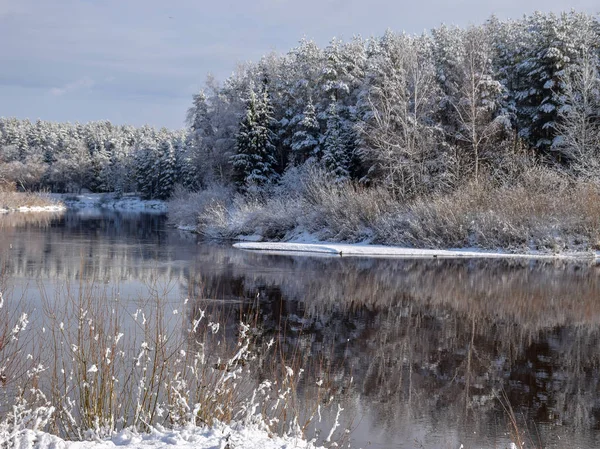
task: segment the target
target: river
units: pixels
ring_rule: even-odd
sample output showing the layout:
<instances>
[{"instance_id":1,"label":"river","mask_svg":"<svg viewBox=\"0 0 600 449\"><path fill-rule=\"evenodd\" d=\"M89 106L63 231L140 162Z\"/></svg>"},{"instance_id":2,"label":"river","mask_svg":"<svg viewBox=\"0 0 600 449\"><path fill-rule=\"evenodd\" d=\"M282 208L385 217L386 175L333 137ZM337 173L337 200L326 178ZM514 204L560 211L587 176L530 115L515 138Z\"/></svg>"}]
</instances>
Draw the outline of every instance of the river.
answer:
<instances>
[{"instance_id":1,"label":"river","mask_svg":"<svg viewBox=\"0 0 600 449\"><path fill-rule=\"evenodd\" d=\"M149 285L161 285L168 300L177 303L189 297L189 304L223 310L232 318L252 312L265 336L281 338L307 373L327 377L335 402L343 407L342 419L352 420L351 447L391 448L508 448L512 434L511 413L527 447L568 448L600 448L600 267L592 262L351 258L269 254L236 250L226 243L203 242L191 234L170 228L164 215L89 211L62 215L0 215L0 262L5 284L14 297L26 297L33 311L42 307L40 295L49 296L66 283L90 282L116 289L121 297L143 296ZM306 386L298 392L309 403L314 389Z\"/></svg>"}]
</instances>

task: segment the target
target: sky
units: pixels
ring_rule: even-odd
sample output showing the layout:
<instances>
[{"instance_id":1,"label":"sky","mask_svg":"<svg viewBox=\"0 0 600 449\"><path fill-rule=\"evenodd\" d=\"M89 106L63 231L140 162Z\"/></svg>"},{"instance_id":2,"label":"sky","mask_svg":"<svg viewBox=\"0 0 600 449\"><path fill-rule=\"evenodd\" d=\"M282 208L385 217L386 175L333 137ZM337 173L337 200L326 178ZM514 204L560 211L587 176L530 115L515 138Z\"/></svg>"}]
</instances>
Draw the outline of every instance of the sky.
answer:
<instances>
[{"instance_id":1,"label":"sky","mask_svg":"<svg viewBox=\"0 0 600 449\"><path fill-rule=\"evenodd\" d=\"M58 121L85 122L92 120L109 120L116 124L149 125L181 129L193 94L200 90L209 74L222 81L243 61L256 61L272 51L287 52L303 37L325 47L332 37L348 39L355 35L379 36L387 29L417 33L433 28L443 23L462 26L482 23L493 14L501 18L519 18L536 10L558 12L568 9L592 13L600 12L598 0L525 0L410 0L39 0L0 0L0 116Z\"/></svg>"}]
</instances>

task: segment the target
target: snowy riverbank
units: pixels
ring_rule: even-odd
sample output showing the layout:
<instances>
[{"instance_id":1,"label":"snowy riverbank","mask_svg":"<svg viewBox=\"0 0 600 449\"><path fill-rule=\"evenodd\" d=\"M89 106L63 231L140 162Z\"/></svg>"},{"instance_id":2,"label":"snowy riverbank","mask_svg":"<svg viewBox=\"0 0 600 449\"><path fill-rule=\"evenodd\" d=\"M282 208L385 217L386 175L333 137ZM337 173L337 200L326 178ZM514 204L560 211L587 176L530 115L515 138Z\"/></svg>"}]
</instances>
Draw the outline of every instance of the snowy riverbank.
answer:
<instances>
[{"instance_id":1,"label":"snowy riverbank","mask_svg":"<svg viewBox=\"0 0 600 449\"><path fill-rule=\"evenodd\" d=\"M60 212L70 209L74 210L97 209L107 209L119 211L158 213L166 213L168 208L164 201L156 200L144 200L134 195L117 196L113 194L90 193L77 195L71 194L44 193L40 194L34 193L10 193L4 195L11 197L0 202L0 213L21 212Z\"/></svg>"},{"instance_id":2,"label":"snowy riverbank","mask_svg":"<svg viewBox=\"0 0 600 449\"><path fill-rule=\"evenodd\" d=\"M65 206L61 204L53 204L55 205L41 206L20 206L12 208L0 208L0 213L21 212L60 212L66 210Z\"/></svg>"},{"instance_id":3,"label":"snowy riverbank","mask_svg":"<svg viewBox=\"0 0 600 449\"><path fill-rule=\"evenodd\" d=\"M300 253L326 255L334 256L375 257L422 258L509 258L542 259L597 259L600 255L594 252L565 253L557 254L527 253L511 253L499 251L487 251L475 249L422 249L379 245L359 244L350 244L319 242L253 242L246 241L234 243L233 247L240 249L276 253Z\"/></svg>"},{"instance_id":4,"label":"snowy riverbank","mask_svg":"<svg viewBox=\"0 0 600 449\"><path fill-rule=\"evenodd\" d=\"M74 209L78 210L95 208L122 211L161 213L167 212L167 206L164 201L156 200L142 200L139 196L129 195L117 196L113 194L87 193L78 195L70 194L50 194L49 196L54 199L63 203L67 209Z\"/></svg>"},{"instance_id":5,"label":"snowy riverbank","mask_svg":"<svg viewBox=\"0 0 600 449\"><path fill-rule=\"evenodd\" d=\"M25 449L108 449L119 447L126 449L158 449L162 448L185 449L221 449L227 447L231 449L290 449L294 448L303 449L317 449L312 443L300 438L270 436L268 432L257 427L230 426L221 424L210 428L190 426L174 430L156 429L147 434L140 434L125 430L120 432L111 439L95 441L66 441L54 435L39 431L29 430L23 430L18 432L10 438L0 439L0 446L8 442L9 447Z\"/></svg>"},{"instance_id":6,"label":"snowy riverbank","mask_svg":"<svg viewBox=\"0 0 600 449\"><path fill-rule=\"evenodd\" d=\"M10 191L0 191L0 214L15 212L60 212L65 210L66 208L63 202L56 198L51 197L51 195L43 193L22 192Z\"/></svg>"}]
</instances>

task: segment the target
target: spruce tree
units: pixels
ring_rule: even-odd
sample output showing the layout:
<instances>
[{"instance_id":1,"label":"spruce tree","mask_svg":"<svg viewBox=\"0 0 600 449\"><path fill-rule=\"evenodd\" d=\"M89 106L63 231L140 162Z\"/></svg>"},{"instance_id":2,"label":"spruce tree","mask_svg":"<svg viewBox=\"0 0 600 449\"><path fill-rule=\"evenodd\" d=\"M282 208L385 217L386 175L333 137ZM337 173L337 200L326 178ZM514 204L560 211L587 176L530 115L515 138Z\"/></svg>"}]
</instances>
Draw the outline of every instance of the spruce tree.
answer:
<instances>
[{"instance_id":1,"label":"spruce tree","mask_svg":"<svg viewBox=\"0 0 600 449\"><path fill-rule=\"evenodd\" d=\"M275 153L276 149L274 144L275 135L272 129L274 121L273 114L268 92L265 85L259 97L251 88L249 98L247 103L246 112L239 126L239 130L236 137L236 153L230 158L234 169L234 179L238 186L245 187L252 185L261 186L275 180L277 176L275 169L276 163Z\"/></svg>"},{"instance_id":2,"label":"spruce tree","mask_svg":"<svg viewBox=\"0 0 600 449\"><path fill-rule=\"evenodd\" d=\"M328 115L327 126L324 138L323 147L323 162L326 170L333 178L337 182L342 182L350 178L349 161L342 126L336 102L332 101L328 111Z\"/></svg>"},{"instance_id":3,"label":"spruce tree","mask_svg":"<svg viewBox=\"0 0 600 449\"><path fill-rule=\"evenodd\" d=\"M169 140L164 140L159 145L156 160L154 166L157 179L155 197L161 199L166 199L171 195L176 179L176 159L175 150L171 141Z\"/></svg>"},{"instance_id":4,"label":"spruce tree","mask_svg":"<svg viewBox=\"0 0 600 449\"><path fill-rule=\"evenodd\" d=\"M311 158L317 159L320 157L319 136L320 127L316 115L315 108L310 97L297 126L297 129L292 138L292 151L295 164L300 164Z\"/></svg>"}]
</instances>

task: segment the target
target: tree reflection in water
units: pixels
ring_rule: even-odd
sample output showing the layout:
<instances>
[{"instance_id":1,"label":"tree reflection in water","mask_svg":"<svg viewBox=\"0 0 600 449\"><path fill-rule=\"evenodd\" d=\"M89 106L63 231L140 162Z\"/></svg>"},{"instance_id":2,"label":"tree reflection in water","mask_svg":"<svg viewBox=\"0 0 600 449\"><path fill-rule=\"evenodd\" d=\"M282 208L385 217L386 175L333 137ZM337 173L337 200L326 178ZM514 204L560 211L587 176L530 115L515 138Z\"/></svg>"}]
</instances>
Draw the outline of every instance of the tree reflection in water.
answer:
<instances>
[{"instance_id":1,"label":"tree reflection in water","mask_svg":"<svg viewBox=\"0 0 600 449\"><path fill-rule=\"evenodd\" d=\"M255 368L257 381L272 375L280 357L305 369L307 373L322 378L335 390L347 416L356 416L357 429L352 436L357 446L386 447L416 447L415 439L425 447L506 447L511 423L497 397L504 394L513 407L521 430L527 430L538 447L600 447L599 353L600 341L600 267L594 263L573 263L540 261L371 259L280 256L234 250L228 245L197 242L194 237L166 228L164 217L117 214L68 215L40 223L9 225L0 218L0 263L5 275L16 281L92 279L119 285L132 285L158 279L180 283L177 296L193 298L194 307L205 309L228 320L231 329L242 318L256 321L262 340L276 339L280 350L260 359ZM308 404L319 391L313 384L300 384L299 393Z\"/></svg>"}]
</instances>

